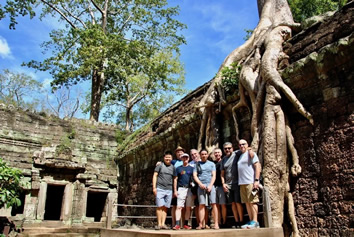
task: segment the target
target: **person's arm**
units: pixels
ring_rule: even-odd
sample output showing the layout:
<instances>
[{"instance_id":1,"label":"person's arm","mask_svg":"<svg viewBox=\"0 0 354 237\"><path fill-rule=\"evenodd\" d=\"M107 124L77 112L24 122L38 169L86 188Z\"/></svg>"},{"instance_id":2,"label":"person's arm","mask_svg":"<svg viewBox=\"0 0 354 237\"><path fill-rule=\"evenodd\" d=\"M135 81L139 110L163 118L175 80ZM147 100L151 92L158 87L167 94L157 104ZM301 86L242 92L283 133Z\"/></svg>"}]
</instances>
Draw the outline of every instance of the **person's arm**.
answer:
<instances>
[{"instance_id":1,"label":"person's arm","mask_svg":"<svg viewBox=\"0 0 354 237\"><path fill-rule=\"evenodd\" d=\"M157 180L158 172L154 172L153 178L152 181L153 189L153 193L156 197L157 193L157 189L156 187L157 183Z\"/></svg>"},{"instance_id":2,"label":"person's arm","mask_svg":"<svg viewBox=\"0 0 354 237\"><path fill-rule=\"evenodd\" d=\"M177 176L174 176L173 179L174 192L173 196L174 195L176 198L178 194L177 191Z\"/></svg>"},{"instance_id":3,"label":"person's arm","mask_svg":"<svg viewBox=\"0 0 354 237\"><path fill-rule=\"evenodd\" d=\"M216 178L216 171L212 171L212 176L211 181L209 185L207 190L209 191L207 192L211 192L212 188Z\"/></svg>"},{"instance_id":4,"label":"person's arm","mask_svg":"<svg viewBox=\"0 0 354 237\"><path fill-rule=\"evenodd\" d=\"M193 172L193 176L194 180L198 185L201 189L205 189L206 188L204 184L202 184L198 177L197 172Z\"/></svg>"},{"instance_id":5,"label":"person's arm","mask_svg":"<svg viewBox=\"0 0 354 237\"><path fill-rule=\"evenodd\" d=\"M226 183L225 182L225 170L223 169L221 169L221 181L224 192L228 192L228 187Z\"/></svg>"},{"instance_id":6,"label":"person's arm","mask_svg":"<svg viewBox=\"0 0 354 237\"><path fill-rule=\"evenodd\" d=\"M259 180L261 171L261 167L260 162L257 162L252 165L254 165L255 173L255 180L253 185L254 189L258 189L259 185Z\"/></svg>"}]
</instances>

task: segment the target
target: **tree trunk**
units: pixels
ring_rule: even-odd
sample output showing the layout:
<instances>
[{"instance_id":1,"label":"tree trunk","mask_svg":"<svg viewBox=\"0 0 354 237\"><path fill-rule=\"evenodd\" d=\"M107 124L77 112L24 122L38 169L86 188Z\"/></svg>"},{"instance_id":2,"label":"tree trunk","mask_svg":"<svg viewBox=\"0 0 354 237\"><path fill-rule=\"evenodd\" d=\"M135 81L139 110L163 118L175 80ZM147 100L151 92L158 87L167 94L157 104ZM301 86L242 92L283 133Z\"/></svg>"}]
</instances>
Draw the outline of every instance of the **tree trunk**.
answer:
<instances>
[{"instance_id":1,"label":"tree trunk","mask_svg":"<svg viewBox=\"0 0 354 237\"><path fill-rule=\"evenodd\" d=\"M92 77L91 96L91 105L90 116L90 120L97 121L98 121L100 112L100 106L103 89L104 81L104 74L95 68L92 73Z\"/></svg>"},{"instance_id":2,"label":"tree trunk","mask_svg":"<svg viewBox=\"0 0 354 237\"><path fill-rule=\"evenodd\" d=\"M253 137L252 146L264 162L263 176L265 185L269 187L270 193L273 223L275 227L283 226L284 206L284 201L288 201L289 210L293 210L293 204L288 182L289 176L289 169L288 148L293 157L294 165L291 170L292 175L297 175L301 171L290 128L287 126L286 117L282 109L282 100L287 98L302 115L312 123L312 117L288 86L284 83L278 71L279 62L286 56L283 51L282 45L291 35L293 27L299 26L294 23L290 9L286 0L257 0L260 21L249 39L241 46L233 51L226 57L213 81L198 106L203 115L198 146L202 146L201 141L217 141L220 134L208 133L207 121L214 119L209 113L217 103L226 104L221 92L222 78L221 71L225 66L230 68L231 64L236 63L242 66L239 81L239 92L241 100L231 109L235 121L236 137L238 138L238 130L236 110L242 107L249 107L245 97L250 98L252 107L250 111L252 115L251 128L251 133ZM289 211L290 217L293 227L293 235L297 237L298 233L294 211ZM286 96L281 99L280 92ZM220 97L220 103L216 99ZM201 139L206 135L207 139Z\"/></svg>"},{"instance_id":3,"label":"tree trunk","mask_svg":"<svg viewBox=\"0 0 354 237\"><path fill-rule=\"evenodd\" d=\"M125 119L126 123L125 126L125 130L129 132L130 130L131 132L132 124L132 117L131 112L132 114L132 108L131 106L127 106L126 109L126 114Z\"/></svg>"}]
</instances>

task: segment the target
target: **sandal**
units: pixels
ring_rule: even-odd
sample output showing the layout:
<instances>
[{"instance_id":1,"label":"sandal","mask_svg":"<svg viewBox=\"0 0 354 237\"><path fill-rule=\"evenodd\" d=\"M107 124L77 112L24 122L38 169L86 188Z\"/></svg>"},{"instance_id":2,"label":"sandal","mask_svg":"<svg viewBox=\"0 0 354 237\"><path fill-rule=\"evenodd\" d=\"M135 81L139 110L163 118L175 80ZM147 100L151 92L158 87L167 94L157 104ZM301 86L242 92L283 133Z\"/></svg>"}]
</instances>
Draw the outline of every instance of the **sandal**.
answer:
<instances>
[{"instance_id":1,"label":"sandal","mask_svg":"<svg viewBox=\"0 0 354 237\"><path fill-rule=\"evenodd\" d=\"M196 230L201 230L205 228L203 227L200 226L196 227Z\"/></svg>"},{"instance_id":2,"label":"sandal","mask_svg":"<svg viewBox=\"0 0 354 237\"><path fill-rule=\"evenodd\" d=\"M220 229L219 226L218 227L214 227L213 229L218 230Z\"/></svg>"},{"instance_id":3,"label":"sandal","mask_svg":"<svg viewBox=\"0 0 354 237\"><path fill-rule=\"evenodd\" d=\"M203 228L207 229L210 229L210 226L207 225Z\"/></svg>"}]
</instances>

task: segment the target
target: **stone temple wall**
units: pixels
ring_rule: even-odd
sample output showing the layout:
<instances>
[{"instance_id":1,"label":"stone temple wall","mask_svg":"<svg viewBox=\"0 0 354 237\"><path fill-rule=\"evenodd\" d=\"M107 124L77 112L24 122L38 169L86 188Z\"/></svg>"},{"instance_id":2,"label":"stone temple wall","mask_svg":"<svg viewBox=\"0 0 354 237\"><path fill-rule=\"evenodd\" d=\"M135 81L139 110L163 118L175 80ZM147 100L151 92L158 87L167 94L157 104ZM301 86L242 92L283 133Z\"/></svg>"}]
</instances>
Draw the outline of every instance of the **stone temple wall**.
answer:
<instances>
[{"instance_id":1,"label":"stone temple wall","mask_svg":"<svg viewBox=\"0 0 354 237\"><path fill-rule=\"evenodd\" d=\"M293 91L301 102L314 116L314 122L313 126L296 111L291 103L283 99L282 108L288 115L302 169L302 173L296 178L289 177L290 186L295 205L295 214L301 236L350 236L354 230L354 174L354 38L353 32L354 26L354 3L352 2L340 11L299 33L287 42L285 49L290 58L287 62L283 62L282 76L285 82ZM140 204L154 204L151 181L156 161L162 160L164 150L174 150L179 144L188 150L197 146L201 117L195 107L210 84L205 84L185 97L158 118L141 133L135 136L127 145L120 148L117 160L119 171L119 203ZM231 108L239 99L235 96L228 98L229 104L217 116L218 125L217 129L220 136L219 146L224 142L230 141L236 144L233 120L231 114ZM240 126L240 136L250 141L250 117L247 109L242 109L238 114ZM148 214L148 209L143 211L131 209L119 209L120 214ZM284 231L287 236L290 226L285 206L285 220ZM154 214L151 209L149 215Z\"/></svg>"},{"instance_id":2,"label":"stone temple wall","mask_svg":"<svg viewBox=\"0 0 354 237\"><path fill-rule=\"evenodd\" d=\"M114 161L117 145L115 133L116 126L75 119L69 120L62 120L55 117L42 115L37 113L27 112L3 105L0 106L0 157L13 167L19 168L23 171L25 183L23 197L24 206L22 211L7 210L9 216L10 212L25 223L36 223L46 220L56 220L68 224L105 221L108 202L116 201L117 195L117 169ZM58 211L49 208L53 205L61 206ZM94 203L99 201L102 205L96 210ZM57 213L53 216L49 213Z\"/></svg>"}]
</instances>

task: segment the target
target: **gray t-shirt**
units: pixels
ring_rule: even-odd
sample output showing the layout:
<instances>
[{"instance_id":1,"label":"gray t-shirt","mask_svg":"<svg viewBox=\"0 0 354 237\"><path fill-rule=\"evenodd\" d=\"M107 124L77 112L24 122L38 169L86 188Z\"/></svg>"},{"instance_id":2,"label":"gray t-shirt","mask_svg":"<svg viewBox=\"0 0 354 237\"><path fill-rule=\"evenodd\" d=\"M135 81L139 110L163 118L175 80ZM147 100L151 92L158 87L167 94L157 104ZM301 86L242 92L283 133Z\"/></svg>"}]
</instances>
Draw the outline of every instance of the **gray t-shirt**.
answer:
<instances>
[{"instance_id":1,"label":"gray t-shirt","mask_svg":"<svg viewBox=\"0 0 354 237\"><path fill-rule=\"evenodd\" d=\"M209 185L211 181L212 175L212 171L216 171L216 168L214 163L208 160L205 162L198 162L198 164L195 164L193 173L197 173L199 180L205 185ZM200 167L198 173L198 166Z\"/></svg>"},{"instance_id":2,"label":"gray t-shirt","mask_svg":"<svg viewBox=\"0 0 354 237\"><path fill-rule=\"evenodd\" d=\"M159 173L158 174L157 181L157 188L159 188L165 190L172 190L173 184L173 177L176 176L177 176L175 168L172 164L168 166L166 166L164 162L160 165L155 167L154 173L155 172Z\"/></svg>"},{"instance_id":3,"label":"gray t-shirt","mask_svg":"<svg viewBox=\"0 0 354 237\"><path fill-rule=\"evenodd\" d=\"M248 151L244 152L246 153L241 154L241 155L238 161L238 179L239 185L249 184L253 184L254 183L255 175L254 164L260 161L257 155L255 153L253 158L254 159L250 158Z\"/></svg>"},{"instance_id":4,"label":"gray t-shirt","mask_svg":"<svg viewBox=\"0 0 354 237\"><path fill-rule=\"evenodd\" d=\"M224 175L225 183L230 186L239 184L238 183L237 164L237 160L234 160L238 158L237 153L241 152L238 150L233 152L232 153L230 157L225 156L222 160L221 163L221 170L224 170Z\"/></svg>"}]
</instances>

